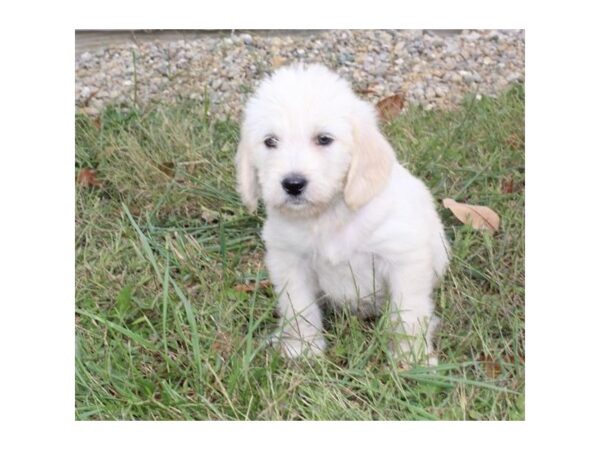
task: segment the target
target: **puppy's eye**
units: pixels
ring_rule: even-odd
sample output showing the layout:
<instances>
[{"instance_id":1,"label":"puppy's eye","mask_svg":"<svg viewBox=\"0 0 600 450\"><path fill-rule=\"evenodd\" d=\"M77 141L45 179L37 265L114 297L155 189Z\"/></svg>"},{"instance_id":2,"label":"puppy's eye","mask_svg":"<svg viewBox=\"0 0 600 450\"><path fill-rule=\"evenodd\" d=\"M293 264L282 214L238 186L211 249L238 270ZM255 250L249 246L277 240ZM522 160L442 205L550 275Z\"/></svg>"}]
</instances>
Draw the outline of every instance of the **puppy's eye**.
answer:
<instances>
[{"instance_id":1,"label":"puppy's eye","mask_svg":"<svg viewBox=\"0 0 600 450\"><path fill-rule=\"evenodd\" d=\"M321 146L327 146L331 144L334 140L333 137L327 134L319 134L316 139L316 143Z\"/></svg>"},{"instance_id":2,"label":"puppy's eye","mask_svg":"<svg viewBox=\"0 0 600 450\"><path fill-rule=\"evenodd\" d=\"M278 139L276 137L272 136L269 136L265 138L264 143L266 147L271 148L276 148L278 143Z\"/></svg>"}]
</instances>

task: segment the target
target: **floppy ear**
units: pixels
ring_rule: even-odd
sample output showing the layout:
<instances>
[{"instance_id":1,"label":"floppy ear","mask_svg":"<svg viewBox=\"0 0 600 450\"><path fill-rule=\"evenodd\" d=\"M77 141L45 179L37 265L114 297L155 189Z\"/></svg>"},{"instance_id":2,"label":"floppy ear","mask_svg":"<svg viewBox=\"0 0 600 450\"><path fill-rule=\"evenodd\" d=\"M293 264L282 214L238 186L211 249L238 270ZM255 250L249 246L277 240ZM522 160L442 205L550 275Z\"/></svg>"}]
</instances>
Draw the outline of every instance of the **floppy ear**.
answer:
<instances>
[{"instance_id":1,"label":"floppy ear","mask_svg":"<svg viewBox=\"0 0 600 450\"><path fill-rule=\"evenodd\" d=\"M241 132L241 139L237 149L236 160L237 189L245 206L252 212L256 211L258 200L258 190L256 170L252 163L251 152L251 148L243 130Z\"/></svg>"},{"instance_id":2,"label":"floppy ear","mask_svg":"<svg viewBox=\"0 0 600 450\"><path fill-rule=\"evenodd\" d=\"M354 141L352 149L352 157L344 191L344 198L347 205L353 209L357 209L365 204L383 189L388 181L395 158L394 151L379 130L374 113L359 121L354 121L353 128L353 135Z\"/></svg>"}]
</instances>

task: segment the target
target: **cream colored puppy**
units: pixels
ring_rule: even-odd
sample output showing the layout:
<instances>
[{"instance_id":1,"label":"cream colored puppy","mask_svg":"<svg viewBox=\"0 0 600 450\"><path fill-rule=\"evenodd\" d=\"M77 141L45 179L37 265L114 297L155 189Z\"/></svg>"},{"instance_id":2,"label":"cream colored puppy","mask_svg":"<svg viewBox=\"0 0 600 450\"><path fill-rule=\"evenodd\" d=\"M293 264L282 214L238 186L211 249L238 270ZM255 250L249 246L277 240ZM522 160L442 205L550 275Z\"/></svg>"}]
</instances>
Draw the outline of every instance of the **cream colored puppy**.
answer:
<instances>
[{"instance_id":1,"label":"cream colored puppy","mask_svg":"<svg viewBox=\"0 0 600 450\"><path fill-rule=\"evenodd\" d=\"M246 106L238 151L236 156L238 188L244 203L253 212L261 197L268 212L262 235L267 249L266 262L272 282L279 294L280 329L276 336L284 355L321 354L327 345L322 330L321 300L348 305L359 314L368 315L379 312L389 302L398 338L391 344L394 352L403 362L436 364L431 338L436 324L432 294L448 263L448 248L442 225L427 187L398 163L394 151L378 129L376 111L373 106L357 97L347 82L324 67L296 65L280 69L262 82Z\"/></svg>"}]
</instances>

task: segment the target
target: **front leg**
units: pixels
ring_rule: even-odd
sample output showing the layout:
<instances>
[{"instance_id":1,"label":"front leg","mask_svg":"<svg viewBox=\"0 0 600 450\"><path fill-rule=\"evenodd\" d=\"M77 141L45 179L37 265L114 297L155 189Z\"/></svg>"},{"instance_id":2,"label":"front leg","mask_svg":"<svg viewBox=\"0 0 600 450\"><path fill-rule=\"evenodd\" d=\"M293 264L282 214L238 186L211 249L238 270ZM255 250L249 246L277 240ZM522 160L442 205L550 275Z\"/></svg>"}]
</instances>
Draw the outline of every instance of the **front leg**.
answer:
<instances>
[{"instance_id":1,"label":"front leg","mask_svg":"<svg viewBox=\"0 0 600 450\"><path fill-rule=\"evenodd\" d=\"M434 314L434 303L432 296L435 281L432 265L428 260L419 260L404 262L393 267L390 272L389 282L391 298L391 316L397 332L393 346L393 352L403 364L408 365L423 363L432 366L437 365L437 358L434 353L432 340L434 332L439 320Z\"/></svg>"},{"instance_id":2,"label":"front leg","mask_svg":"<svg viewBox=\"0 0 600 450\"><path fill-rule=\"evenodd\" d=\"M267 249L266 262L270 277L279 296L278 303L278 311L280 315L280 326L278 331L274 336L274 340L280 344L282 353L287 357L294 358L303 354L310 355L318 355L324 351L326 344L322 329L322 314L316 299L318 290L316 276L306 260L299 255L277 249Z\"/></svg>"}]
</instances>

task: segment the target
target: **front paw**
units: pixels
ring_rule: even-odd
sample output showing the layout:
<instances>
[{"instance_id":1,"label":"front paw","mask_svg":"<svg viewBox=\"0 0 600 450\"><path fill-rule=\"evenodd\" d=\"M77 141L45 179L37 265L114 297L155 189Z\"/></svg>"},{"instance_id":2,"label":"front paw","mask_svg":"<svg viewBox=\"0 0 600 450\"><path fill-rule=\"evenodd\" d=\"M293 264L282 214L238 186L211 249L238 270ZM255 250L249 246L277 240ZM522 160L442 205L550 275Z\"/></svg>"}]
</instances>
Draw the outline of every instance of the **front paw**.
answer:
<instances>
[{"instance_id":1,"label":"front paw","mask_svg":"<svg viewBox=\"0 0 600 450\"><path fill-rule=\"evenodd\" d=\"M272 335L269 339L271 345L278 348L283 356L292 359L302 356L318 356L324 353L326 346L326 339L321 335L301 338L288 335L280 332Z\"/></svg>"}]
</instances>

